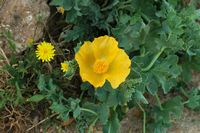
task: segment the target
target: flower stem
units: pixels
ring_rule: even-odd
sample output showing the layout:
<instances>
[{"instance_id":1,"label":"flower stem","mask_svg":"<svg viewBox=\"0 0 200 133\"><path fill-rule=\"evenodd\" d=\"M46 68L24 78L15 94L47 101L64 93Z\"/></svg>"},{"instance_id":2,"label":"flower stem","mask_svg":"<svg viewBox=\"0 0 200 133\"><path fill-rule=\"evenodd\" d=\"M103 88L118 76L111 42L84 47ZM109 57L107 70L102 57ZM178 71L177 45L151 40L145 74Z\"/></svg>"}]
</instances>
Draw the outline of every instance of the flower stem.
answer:
<instances>
[{"instance_id":1,"label":"flower stem","mask_svg":"<svg viewBox=\"0 0 200 133\"><path fill-rule=\"evenodd\" d=\"M144 13L141 13L141 15L143 18L144 19L145 19L149 24L150 20Z\"/></svg>"},{"instance_id":2,"label":"flower stem","mask_svg":"<svg viewBox=\"0 0 200 133\"><path fill-rule=\"evenodd\" d=\"M143 46L141 49L141 56L144 56L145 54L145 48Z\"/></svg>"},{"instance_id":3,"label":"flower stem","mask_svg":"<svg viewBox=\"0 0 200 133\"><path fill-rule=\"evenodd\" d=\"M137 103L140 109L143 113L143 133L146 133L146 113L143 107L138 103Z\"/></svg>"},{"instance_id":4,"label":"flower stem","mask_svg":"<svg viewBox=\"0 0 200 133\"><path fill-rule=\"evenodd\" d=\"M154 57L148 66L144 68L142 68L142 71L145 72L151 69L151 68L159 57L162 53L164 51L165 47L161 48L161 49Z\"/></svg>"},{"instance_id":5,"label":"flower stem","mask_svg":"<svg viewBox=\"0 0 200 133\"><path fill-rule=\"evenodd\" d=\"M97 116L98 114L95 112L89 109L83 108L79 109L82 111L88 112Z\"/></svg>"},{"instance_id":6,"label":"flower stem","mask_svg":"<svg viewBox=\"0 0 200 133\"><path fill-rule=\"evenodd\" d=\"M183 103L184 106L186 104L189 103L189 100L188 100L184 102Z\"/></svg>"},{"instance_id":7,"label":"flower stem","mask_svg":"<svg viewBox=\"0 0 200 133\"><path fill-rule=\"evenodd\" d=\"M80 100L82 100L83 96L85 92L86 91L82 91L80 96Z\"/></svg>"},{"instance_id":8,"label":"flower stem","mask_svg":"<svg viewBox=\"0 0 200 133\"><path fill-rule=\"evenodd\" d=\"M162 103L161 105L160 99L157 93L155 95L158 105L161 111L162 109L163 111Z\"/></svg>"},{"instance_id":9,"label":"flower stem","mask_svg":"<svg viewBox=\"0 0 200 133\"><path fill-rule=\"evenodd\" d=\"M183 95L187 98L189 97L186 91L181 87L180 90Z\"/></svg>"},{"instance_id":10,"label":"flower stem","mask_svg":"<svg viewBox=\"0 0 200 133\"><path fill-rule=\"evenodd\" d=\"M52 72L52 67L50 63L48 62L47 62L49 69L50 72Z\"/></svg>"}]
</instances>

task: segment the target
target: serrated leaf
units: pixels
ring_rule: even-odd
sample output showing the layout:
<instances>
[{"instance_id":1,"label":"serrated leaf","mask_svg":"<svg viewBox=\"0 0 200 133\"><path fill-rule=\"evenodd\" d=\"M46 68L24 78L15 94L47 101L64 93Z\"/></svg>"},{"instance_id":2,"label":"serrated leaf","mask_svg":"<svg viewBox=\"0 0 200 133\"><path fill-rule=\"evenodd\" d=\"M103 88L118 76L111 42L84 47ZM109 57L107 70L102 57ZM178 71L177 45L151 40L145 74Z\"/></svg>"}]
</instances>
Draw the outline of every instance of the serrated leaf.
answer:
<instances>
[{"instance_id":1,"label":"serrated leaf","mask_svg":"<svg viewBox=\"0 0 200 133\"><path fill-rule=\"evenodd\" d=\"M63 2L63 6L66 11L68 11L72 9L73 7L73 1L75 0L64 0Z\"/></svg>"},{"instance_id":2,"label":"serrated leaf","mask_svg":"<svg viewBox=\"0 0 200 133\"><path fill-rule=\"evenodd\" d=\"M170 112L171 113L177 118L179 118L181 116L183 109L183 104L181 100L181 97L178 96L174 98L169 100L162 105L164 109L163 112L169 113L168 114L168 116Z\"/></svg>"},{"instance_id":3,"label":"serrated leaf","mask_svg":"<svg viewBox=\"0 0 200 133\"><path fill-rule=\"evenodd\" d=\"M66 111L66 109L64 105L62 104L56 103L58 102L53 102L51 106L49 107L55 112L57 112L62 113Z\"/></svg>"},{"instance_id":4,"label":"serrated leaf","mask_svg":"<svg viewBox=\"0 0 200 133\"><path fill-rule=\"evenodd\" d=\"M181 70L182 70L180 66L178 66L178 57L175 55L170 55L166 57L162 62L155 66L153 70L152 71L153 74L161 85L163 90L165 94L169 92L172 87L176 85L176 83L174 79L181 74Z\"/></svg>"},{"instance_id":5,"label":"serrated leaf","mask_svg":"<svg viewBox=\"0 0 200 133\"><path fill-rule=\"evenodd\" d=\"M185 59L183 64L182 65L182 71L181 76L183 80L183 81L188 82L190 82L192 79L191 64L189 64L189 61L188 63L186 59Z\"/></svg>"},{"instance_id":6,"label":"serrated leaf","mask_svg":"<svg viewBox=\"0 0 200 133\"><path fill-rule=\"evenodd\" d=\"M96 95L99 101L105 102L107 100L109 92L104 89L97 89L99 90L95 91L95 95Z\"/></svg>"},{"instance_id":7,"label":"serrated leaf","mask_svg":"<svg viewBox=\"0 0 200 133\"><path fill-rule=\"evenodd\" d=\"M77 118L81 113L81 110L79 106L74 109L76 110L73 110L73 118Z\"/></svg>"},{"instance_id":8,"label":"serrated leaf","mask_svg":"<svg viewBox=\"0 0 200 133\"><path fill-rule=\"evenodd\" d=\"M141 91L136 90L133 96L136 101L141 102L145 104L148 104L148 102L146 98L144 96Z\"/></svg>"},{"instance_id":9,"label":"serrated leaf","mask_svg":"<svg viewBox=\"0 0 200 133\"><path fill-rule=\"evenodd\" d=\"M17 96L15 101L14 102L15 106L19 104L24 102L24 97L22 96L22 92L18 82L15 82L15 86L17 91L16 92L16 96Z\"/></svg>"},{"instance_id":10,"label":"serrated leaf","mask_svg":"<svg viewBox=\"0 0 200 133\"><path fill-rule=\"evenodd\" d=\"M188 100L186 105L190 108L192 109L196 109L195 108L200 106L200 97L199 90L195 88L193 88L193 89L189 94Z\"/></svg>"},{"instance_id":11,"label":"serrated leaf","mask_svg":"<svg viewBox=\"0 0 200 133\"><path fill-rule=\"evenodd\" d=\"M122 84L120 85L118 89L112 89L111 85L107 83L101 88L100 87L97 91L96 89L95 95L96 95L98 100L104 103L110 107L120 105L122 105L130 101L132 96L135 91L135 87L134 86L139 83L141 82L141 78L137 78L139 79L133 79L127 80Z\"/></svg>"},{"instance_id":12,"label":"serrated leaf","mask_svg":"<svg viewBox=\"0 0 200 133\"><path fill-rule=\"evenodd\" d=\"M108 94L108 98L107 99L106 104L111 107L114 106L118 105L118 95L117 90L114 90L112 91Z\"/></svg>"},{"instance_id":13,"label":"serrated leaf","mask_svg":"<svg viewBox=\"0 0 200 133\"><path fill-rule=\"evenodd\" d=\"M51 0L50 5L62 6L63 5L63 1L65 0Z\"/></svg>"},{"instance_id":14,"label":"serrated leaf","mask_svg":"<svg viewBox=\"0 0 200 133\"><path fill-rule=\"evenodd\" d=\"M50 78L48 82L48 87L49 91L54 92L56 91L57 86L53 83L53 79Z\"/></svg>"},{"instance_id":15,"label":"serrated leaf","mask_svg":"<svg viewBox=\"0 0 200 133\"><path fill-rule=\"evenodd\" d=\"M42 73L40 76L39 74L39 80L37 86L40 91L42 91L46 89L46 84L45 77Z\"/></svg>"},{"instance_id":16,"label":"serrated leaf","mask_svg":"<svg viewBox=\"0 0 200 133\"><path fill-rule=\"evenodd\" d=\"M158 59L157 60L153 65L151 68L146 71L142 71L140 70L142 69L137 69L135 70L141 71L142 80L143 81L142 83L153 96L157 91L159 86L160 87L161 86L164 92L164 93L168 93L172 87L174 87L176 84L176 78L181 74L182 70L180 66L178 64L178 56L174 55L168 55L167 57ZM154 57L152 57L153 55L155 56L155 54L147 54L143 56L137 56L133 58L136 64L142 68L146 68L151 60L153 60Z\"/></svg>"},{"instance_id":17,"label":"serrated leaf","mask_svg":"<svg viewBox=\"0 0 200 133\"><path fill-rule=\"evenodd\" d=\"M84 36L85 30L84 32L85 28L84 27L80 27L77 26L73 27L73 29L67 30L63 32L65 33L61 34L61 38L64 38L66 42L74 41L75 40L79 38L82 38Z\"/></svg>"},{"instance_id":18,"label":"serrated leaf","mask_svg":"<svg viewBox=\"0 0 200 133\"><path fill-rule=\"evenodd\" d=\"M152 73L147 73L149 74L145 74L141 75L143 76L144 83L146 84L142 85L144 84L140 84L145 87L146 87L146 88L151 95L155 95L157 93L159 85L158 81L156 79Z\"/></svg>"},{"instance_id":19,"label":"serrated leaf","mask_svg":"<svg viewBox=\"0 0 200 133\"><path fill-rule=\"evenodd\" d=\"M101 104L103 105L99 106L99 108L98 112L99 116L98 116L101 124L104 125L107 123L109 116L109 107L105 104Z\"/></svg>"},{"instance_id":20,"label":"serrated leaf","mask_svg":"<svg viewBox=\"0 0 200 133\"><path fill-rule=\"evenodd\" d=\"M151 116L152 115L154 119L154 122L150 123L151 129L155 132L159 133L159 131L161 131L166 132L168 127L169 128L172 124L171 121L174 121L174 119L180 118L183 111L183 104L181 100L181 97L177 96L178 97L175 97L167 101L162 104L163 109L161 110L160 108L156 107L153 108Z\"/></svg>"}]
</instances>

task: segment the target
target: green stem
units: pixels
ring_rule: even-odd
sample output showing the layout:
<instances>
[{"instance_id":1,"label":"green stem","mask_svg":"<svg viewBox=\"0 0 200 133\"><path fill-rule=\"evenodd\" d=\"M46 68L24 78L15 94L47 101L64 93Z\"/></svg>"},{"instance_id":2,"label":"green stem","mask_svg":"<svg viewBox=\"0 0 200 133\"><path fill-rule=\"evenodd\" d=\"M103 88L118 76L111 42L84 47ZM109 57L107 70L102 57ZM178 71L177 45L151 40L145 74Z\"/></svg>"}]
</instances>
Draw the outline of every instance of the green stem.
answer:
<instances>
[{"instance_id":1,"label":"green stem","mask_svg":"<svg viewBox=\"0 0 200 133\"><path fill-rule=\"evenodd\" d=\"M150 20L144 13L141 13L141 15L149 24Z\"/></svg>"},{"instance_id":2,"label":"green stem","mask_svg":"<svg viewBox=\"0 0 200 133\"><path fill-rule=\"evenodd\" d=\"M142 71L145 72L149 70L150 68L151 70L151 68L159 57L162 53L164 51L165 47L161 48L161 49L154 57L148 66L144 68L142 68Z\"/></svg>"},{"instance_id":3,"label":"green stem","mask_svg":"<svg viewBox=\"0 0 200 133\"><path fill-rule=\"evenodd\" d=\"M85 91L82 91L80 96L80 100L82 100L83 96Z\"/></svg>"},{"instance_id":4,"label":"green stem","mask_svg":"<svg viewBox=\"0 0 200 133\"><path fill-rule=\"evenodd\" d=\"M141 56L144 56L145 54L145 50L144 45L141 49Z\"/></svg>"},{"instance_id":5,"label":"green stem","mask_svg":"<svg viewBox=\"0 0 200 133\"><path fill-rule=\"evenodd\" d=\"M106 6L108 2L108 0L105 0L103 4L102 3L102 7Z\"/></svg>"},{"instance_id":6,"label":"green stem","mask_svg":"<svg viewBox=\"0 0 200 133\"><path fill-rule=\"evenodd\" d=\"M128 5L123 5L118 8L119 9L123 9L129 7L131 8L132 7L129 3Z\"/></svg>"},{"instance_id":7,"label":"green stem","mask_svg":"<svg viewBox=\"0 0 200 133\"><path fill-rule=\"evenodd\" d=\"M121 5L131 4L132 0L127 0L129 1L121 2Z\"/></svg>"},{"instance_id":8,"label":"green stem","mask_svg":"<svg viewBox=\"0 0 200 133\"><path fill-rule=\"evenodd\" d=\"M162 109L163 111L163 108L161 104L160 99L157 93L155 95L158 105L161 111Z\"/></svg>"},{"instance_id":9,"label":"green stem","mask_svg":"<svg viewBox=\"0 0 200 133\"><path fill-rule=\"evenodd\" d=\"M95 112L89 109L83 108L79 109L82 111L88 112L97 116L98 114Z\"/></svg>"},{"instance_id":10,"label":"green stem","mask_svg":"<svg viewBox=\"0 0 200 133\"><path fill-rule=\"evenodd\" d=\"M181 87L180 90L183 95L188 98L189 97L186 91Z\"/></svg>"},{"instance_id":11,"label":"green stem","mask_svg":"<svg viewBox=\"0 0 200 133\"><path fill-rule=\"evenodd\" d=\"M137 103L140 109L143 113L143 133L146 133L146 113L143 107L138 103Z\"/></svg>"},{"instance_id":12,"label":"green stem","mask_svg":"<svg viewBox=\"0 0 200 133\"><path fill-rule=\"evenodd\" d=\"M50 63L48 62L47 62L50 73L52 73L52 67Z\"/></svg>"},{"instance_id":13,"label":"green stem","mask_svg":"<svg viewBox=\"0 0 200 133\"><path fill-rule=\"evenodd\" d=\"M186 104L189 103L189 100L188 100L184 102L183 103L184 106Z\"/></svg>"}]
</instances>

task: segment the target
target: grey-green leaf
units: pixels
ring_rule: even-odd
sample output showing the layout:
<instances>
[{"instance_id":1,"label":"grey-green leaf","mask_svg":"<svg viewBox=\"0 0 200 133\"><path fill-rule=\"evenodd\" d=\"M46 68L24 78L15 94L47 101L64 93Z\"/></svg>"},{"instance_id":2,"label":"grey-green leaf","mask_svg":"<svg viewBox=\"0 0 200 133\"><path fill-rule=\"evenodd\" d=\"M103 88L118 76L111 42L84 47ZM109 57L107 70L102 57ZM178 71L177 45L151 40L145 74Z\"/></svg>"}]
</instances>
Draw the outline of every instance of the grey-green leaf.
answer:
<instances>
[{"instance_id":1,"label":"grey-green leaf","mask_svg":"<svg viewBox=\"0 0 200 133\"><path fill-rule=\"evenodd\" d=\"M28 102L38 102L44 99L46 97L43 95L38 94L36 95L35 95L27 99Z\"/></svg>"}]
</instances>

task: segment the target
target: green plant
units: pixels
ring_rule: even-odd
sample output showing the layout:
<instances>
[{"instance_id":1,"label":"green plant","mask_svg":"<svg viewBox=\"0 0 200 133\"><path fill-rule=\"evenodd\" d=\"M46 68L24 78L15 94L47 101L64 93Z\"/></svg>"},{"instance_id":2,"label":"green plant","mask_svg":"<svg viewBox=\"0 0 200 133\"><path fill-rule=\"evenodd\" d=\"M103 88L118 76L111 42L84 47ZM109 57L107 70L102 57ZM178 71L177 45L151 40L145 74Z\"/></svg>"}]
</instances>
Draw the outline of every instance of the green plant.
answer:
<instances>
[{"instance_id":1,"label":"green plant","mask_svg":"<svg viewBox=\"0 0 200 133\"><path fill-rule=\"evenodd\" d=\"M92 132L92 127L99 123L102 126L105 133L114 133L119 132L120 119L122 120L127 111L133 107L138 107L143 113L143 132L165 133L172 124L171 121L180 117L184 107L199 110L200 100L199 90L196 88L189 89L187 85L191 80L192 71L199 72L200 64L200 38L200 25L198 21L200 15L200 11L195 7L195 3L183 4L181 0L151 0L147 1L143 0L107 0L103 1L97 0L51 0L50 5L65 8L64 20L63 21L70 25L62 31L58 40L68 48L72 43L71 53L77 53L83 41L91 40L98 36L107 34L114 37L118 40L120 48L123 48L128 54L131 61L131 71L126 80L117 89L113 89L107 81L103 87L96 89L87 82L82 82L79 78L77 64L72 55L69 64L69 71L64 75L58 68L58 64L65 59L58 55L53 62L43 64L36 59L35 54L34 47L29 48L23 56L18 56L19 59L11 61L11 65L7 65L6 69L12 76L11 83L16 86L17 90L18 103L24 104L24 98L28 99L28 102L38 102L42 100L48 100L50 109L57 114L58 118L64 121L71 119L75 119L79 132ZM32 91L28 94L26 88L32 89L33 86L38 88L36 93ZM151 98L157 100L155 105L150 102ZM30 86L24 87L29 83L30 77L32 77ZM170 95L173 91L176 96ZM3 92L0 96L6 95ZM55 44L58 48L63 49ZM12 66L17 63L17 66Z\"/></svg>"},{"instance_id":2,"label":"green plant","mask_svg":"<svg viewBox=\"0 0 200 133\"><path fill-rule=\"evenodd\" d=\"M109 34L112 35L118 39L120 47L124 48L132 58L132 69L133 77L129 77L128 79L134 79L134 77L141 77L141 83L133 85L134 91L132 91L133 94L128 102L133 102L139 104L139 106L145 114L144 110L140 104L142 102L148 105L148 102L143 95L145 93L149 93L157 99L159 108L154 113L159 117L163 117L162 121L155 117L153 118L155 127L153 131L157 131L164 132L164 129L169 126L171 117L170 112L176 112L180 114L182 111L183 101L180 97L162 104L159 99L160 89L162 89L164 94L170 93L175 88L179 86L177 83L184 81L186 85L191 78L187 76L191 74L191 69L198 70L199 41L200 27L197 21L199 17L199 12L192 3L188 5L182 5L181 1L166 1L164 0L160 1L152 0L148 1L134 0L112 0L103 2L92 0L94 1L67 1L70 3L65 3L65 1L59 0L52 0L51 4L64 7L66 14L66 22L73 25L71 29L68 29L61 34L61 38L65 41L72 41L93 38L93 35ZM190 107L199 105L194 103L199 97L195 94L191 94L187 105ZM117 99L108 101L118 101ZM146 108L146 112L150 112ZM118 89L114 91L117 93Z\"/></svg>"}]
</instances>

